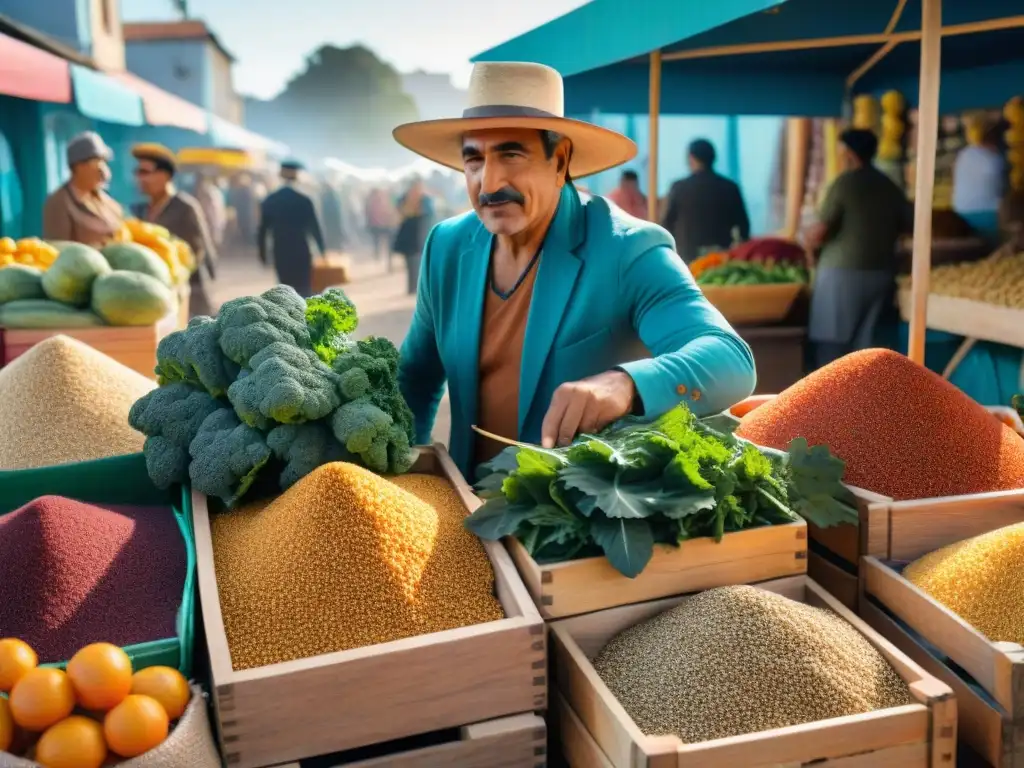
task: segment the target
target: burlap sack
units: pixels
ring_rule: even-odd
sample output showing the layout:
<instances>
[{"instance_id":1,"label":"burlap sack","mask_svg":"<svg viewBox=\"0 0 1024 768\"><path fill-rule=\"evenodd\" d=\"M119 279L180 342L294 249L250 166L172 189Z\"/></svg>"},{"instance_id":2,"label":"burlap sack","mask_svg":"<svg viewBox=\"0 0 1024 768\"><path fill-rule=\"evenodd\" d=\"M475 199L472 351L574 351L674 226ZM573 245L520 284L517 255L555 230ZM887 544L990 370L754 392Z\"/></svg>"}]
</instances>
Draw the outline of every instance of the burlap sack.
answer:
<instances>
[{"instance_id":1,"label":"burlap sack","mask_svg":"<svg viewBox=\"0 0 1024 768\"><path fill-rule=\"evenodd\" d=\"M165 741L156 748L136 758L119 763L117 768L220 768L222 764L212 734L208 718L207 704L200 688L193 686L191 700L185 712ZM38 763L0 751L0 768L42 768Z\"/></svg>"}]
</instances>

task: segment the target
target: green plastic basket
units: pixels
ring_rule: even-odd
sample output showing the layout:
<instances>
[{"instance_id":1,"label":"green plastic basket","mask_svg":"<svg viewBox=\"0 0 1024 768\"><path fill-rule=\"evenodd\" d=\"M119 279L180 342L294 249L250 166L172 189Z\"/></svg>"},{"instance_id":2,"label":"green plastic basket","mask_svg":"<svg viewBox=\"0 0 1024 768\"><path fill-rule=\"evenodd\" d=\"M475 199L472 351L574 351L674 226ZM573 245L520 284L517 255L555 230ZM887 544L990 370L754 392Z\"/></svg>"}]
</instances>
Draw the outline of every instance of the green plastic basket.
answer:
<instances>
[{"instance_id":1,"label":"green plastic basket","mask_svg":"<svg viewBox=\"0 0 1024 768\"><path fill-rule=\"evenodd\" d=\"M184 541L187 561L183 596L176 620L176 637L132 645L124 649L131 659L135 670L153 666L167 666L179 669L187 678L191 674L194 637L196 558L192 521L191 498L186 488L176 486L166 491L158 490L149 479L143 454L139 453L90 461L33 469L0 471L0 517L44 495L59 495L89 503L146 506L171 506ZM64 667L66 662L46 666Z\"/></svg>"}]
</instances>

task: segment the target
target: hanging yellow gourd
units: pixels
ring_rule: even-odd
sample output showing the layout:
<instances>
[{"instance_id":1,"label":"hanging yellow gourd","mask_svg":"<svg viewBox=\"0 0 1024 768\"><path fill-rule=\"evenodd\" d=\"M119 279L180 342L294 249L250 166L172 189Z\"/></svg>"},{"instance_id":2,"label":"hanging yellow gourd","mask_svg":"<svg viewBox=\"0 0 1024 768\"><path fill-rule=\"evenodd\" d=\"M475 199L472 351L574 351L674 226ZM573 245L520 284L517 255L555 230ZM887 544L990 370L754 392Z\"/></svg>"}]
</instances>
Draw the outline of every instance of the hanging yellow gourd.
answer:
<instances>
[{"instance_id":1,"label":"hanging yellow gourd","mask_svg":"<svg viewBox=\"0 0 1024 768\"><path fill-rule=\"evenodd\" d=\"M1018 96L1009 100L1003 110L1003 115L1010 126L1004 136L1007 146L1007 161L1010 167L1010 185L1015 190L1024 190L1024 101Z\"/></svg>"},{"instance_id":2,"label":"hanging yellow gourd","mask_svg":"<svg viewBox=\"0 0 1024 768\"><path fill-rule=\"evenodd\" d=\"M879 114L878 103L874 97L869 95L861 95L856 97L853 102L853 118L852 123L854 128L874 131L877 127Z\"/></svg>"},{"instance_id":3,"label":"hanging yellow gourd","mask_svg":"<svg viewBox=\"0 0 1024 768\"><path fill-rule=\"evenodd\" d=\"M902 139L906 129L904 118L905 108L905 100L901 93L894 91L889 91L881 97L881 105L883 113L881 119L881 132L878 155L881 160L890 161L900 161L903 156L903 150Z\"/></svg>"},{"instance_id":4,"label":"hanging yellow gourd","mask_svg":"<svg viewBox=\"0 0 1024 768\"><path fill-rule=\"evenodd\" d=\"M964 136L967 143L971 146L978 146L982 143L987 126L984 114L974 112L966 114L963 119Z\"/></svg>"}]
</instances>

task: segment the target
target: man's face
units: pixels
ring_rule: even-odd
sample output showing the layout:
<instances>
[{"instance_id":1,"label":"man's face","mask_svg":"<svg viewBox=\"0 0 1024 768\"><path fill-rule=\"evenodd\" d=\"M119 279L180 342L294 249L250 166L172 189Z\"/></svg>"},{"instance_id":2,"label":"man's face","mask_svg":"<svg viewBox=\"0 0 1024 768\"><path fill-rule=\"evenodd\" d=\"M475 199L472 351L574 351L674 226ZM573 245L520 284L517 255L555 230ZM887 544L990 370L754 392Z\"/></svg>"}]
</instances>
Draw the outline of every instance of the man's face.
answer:
<instances>
[{"instance_id":1,"label":"man's face","mask_svg":"<svg viewBox=\"0 0 1024 768\"><path fill-rule=\"evenodd\" d=\"M463 136L463 158L468 194L475 210L488 231L496 235L515 235L546 218L556 206L565 178L569 152L568 143L563 140L550 159L546 154L540 131L531 129L493 129L468 133Z\"/></svg>"},{"instance_id":2,"label":"man's face","mask_svg":"<svg viewBox=\"0 0 1024 768\"><path fill-rule=\"evenodd\" d=\"M170 175L165 171L158 169L153 161L145 159L139 159L135 173L140 190L143 194L151 197L163 193L170 181Z\"/></svg>"},{"instance_id":3,"label":"man's face","mask_svg":"<svg viewBox=\"0 0 1024 768\"><path fill-rule=\"evenodd\" d=\"M73 172L77 181L82 188L94 190L102 187L110 181L111 171L105 159L101 158L93 158L76 165Z\"/></svg>"},{"instance_id":4,"label":"man's face","mask_svg":"<svg viewBox=\"0 0 1024 768\"><path fill-rule=\"evenodd\" d=\"M630 191L634 191L638 189L638 180L634 178L630 177L622 177L622 187L626 190Z\"/></svg>"}]
</instances>

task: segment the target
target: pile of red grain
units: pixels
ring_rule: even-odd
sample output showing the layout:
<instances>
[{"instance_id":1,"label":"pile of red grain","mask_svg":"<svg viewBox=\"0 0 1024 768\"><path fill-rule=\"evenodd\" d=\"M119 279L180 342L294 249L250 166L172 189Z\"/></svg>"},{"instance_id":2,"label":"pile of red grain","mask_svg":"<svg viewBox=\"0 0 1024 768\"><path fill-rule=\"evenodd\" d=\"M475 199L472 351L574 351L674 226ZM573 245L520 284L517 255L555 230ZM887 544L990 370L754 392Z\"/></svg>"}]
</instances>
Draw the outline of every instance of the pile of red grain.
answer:
<instances>
[{"instance_id":1,"label":"pile of red grain","mask_svg":"<svg viewBox=\"0 0 1024 768\"><path fill-rule=\"evenodd\" d=\"M744 416L736 434L755 443L784 450L793 438L805 437L810 445L825 445L847 464L844 479L847 483L900 500L928 498L1024 488L1024 440L952 384L900 354L889 350L873 349L850 354L804 378L772 400Z\"/></svg>"},{"instance_id":2,"label":"pile of red grain","mask_svg":"<svg viewBox=\"0 0 1024 768\"><path fill-rule=\"evenodd\" d=\"M34 647L41 663L67 660L80 648L92 642L108 642L121 646L176 637L176 615L182 598L186 573L186 552L182 535L170 509L157 507L98 506L58 496L44 496L0 518L0 637L18 637Z\"/></svg>"}]
</instances>

